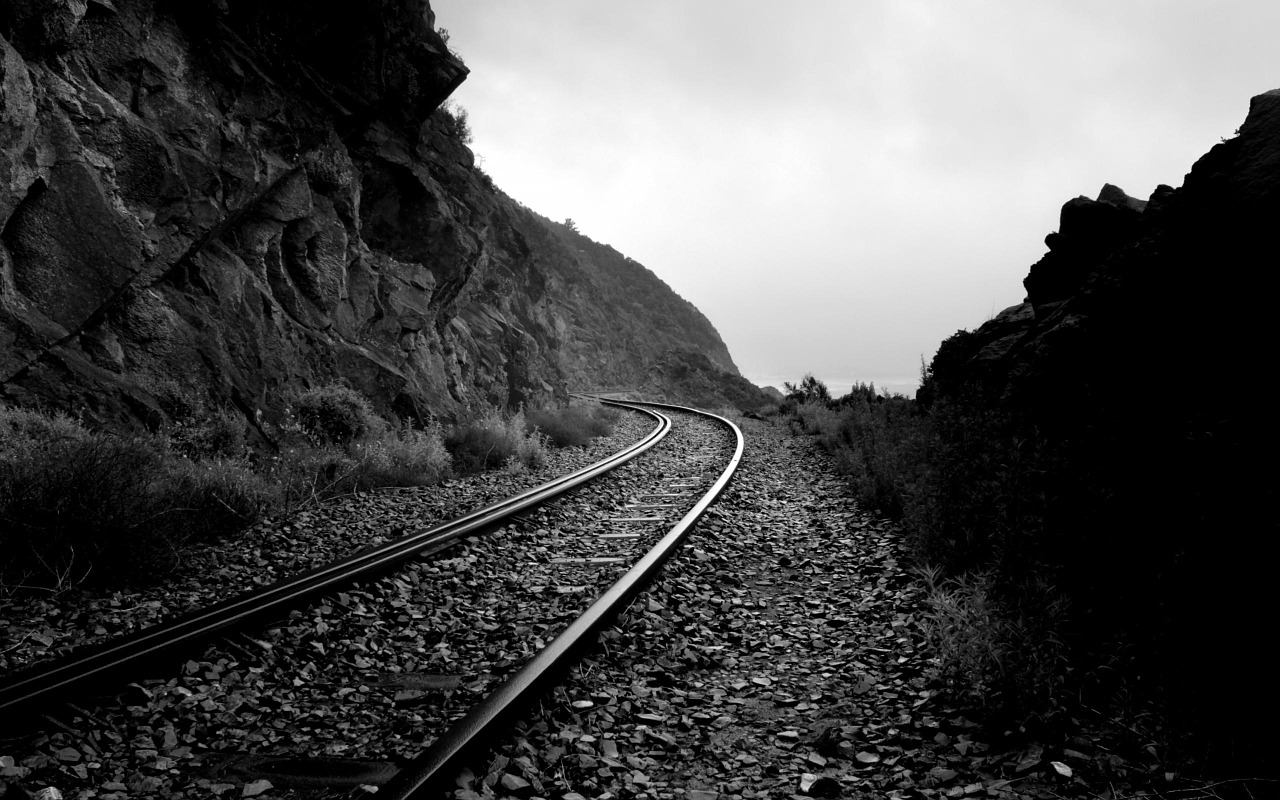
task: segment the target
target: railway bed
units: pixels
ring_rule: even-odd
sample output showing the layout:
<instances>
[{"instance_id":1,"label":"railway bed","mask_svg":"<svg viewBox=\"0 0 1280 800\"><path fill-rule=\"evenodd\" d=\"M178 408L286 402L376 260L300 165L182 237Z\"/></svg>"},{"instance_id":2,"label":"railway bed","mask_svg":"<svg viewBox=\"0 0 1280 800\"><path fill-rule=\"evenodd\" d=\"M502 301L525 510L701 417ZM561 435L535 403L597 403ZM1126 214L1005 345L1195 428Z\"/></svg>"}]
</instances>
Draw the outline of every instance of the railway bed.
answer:
<instances>
[{"instance_id":1,"label":"railway bed","mask_svg":"<svg viewBox=\"0 0 1280 800\"><path fill-rule=\"evenodd\" d=\"M724 423L668 410L673 430L661 446L556 500L527 508L486 535L465 534L451 549L434 557L409 560L392 573L327 591L322 597L257 627L223 636L178 666L175 674L138 675L116 702L52 707L43 732L21 742L27 754L12 761L24 788L56 784L67 796L91 791L98 796L205 796L253 791L271 781L274 797L383 785L383 796L408 796L433 779L415 758L477 704L489 703L530 660L555 648L556 637L603 593L624 603L641 585L620 590L613 584L640 558L651 560L645 578L664 560L645 555L719 481L725 465L740 454L740 439ZM580 634L590 641L615 610L607 607ZM579 648L571 642L547 674L561 674ZM509 717L528 696L519 697L512 708L500 707L484 725ZM526 687L534 694L547 691L544 677ZM11 739L3 754L19 752Z\"/></svg>"}]
</instances>

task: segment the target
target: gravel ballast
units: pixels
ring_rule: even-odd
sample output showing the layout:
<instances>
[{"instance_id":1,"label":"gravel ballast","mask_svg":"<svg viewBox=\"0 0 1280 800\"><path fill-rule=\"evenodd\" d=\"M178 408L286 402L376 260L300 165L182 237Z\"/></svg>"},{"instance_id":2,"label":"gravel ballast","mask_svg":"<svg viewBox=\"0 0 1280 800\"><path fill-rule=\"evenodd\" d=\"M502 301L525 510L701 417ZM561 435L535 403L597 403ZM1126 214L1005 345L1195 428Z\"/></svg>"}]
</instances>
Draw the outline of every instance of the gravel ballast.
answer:
<instances>
[{"instance_id":1,"label":"gravel ballast","mask_svg":"<svg viewBox=\"0 0 1280 800\"><path fill-rule=\"evenodd\" d=\"M238 753L290 758L359 759L398 763L410 758L555 635L690 507L715 478L692 466L702 461L724 463L732 449L732 439L722 427L680 415L672 432L659 447L564 498L529 512L491 535L471 537L437 557L413 563L393 575L343 590L264 629L223 641L185 663L174 677L141 678L116 702L85 710L51 709L56 721L35 737L13 743L0 777L19 792L50 786L81 797L200 797L267 793L262 781L236 763ZM677 484L685 486L679 498L662 497L661 510L644 500ZM271 786L271 796L299 795L308 789ZM659 518L654 522L610 522L638 516ZM625 539L597 535L621 531L639 534Z\"/></svg>"},{"instance_id":2,"label":"gravel ballast","mask_svg":"<svg viewBox=\"0 0 1280 800\"><path fill-rule=\"evenodd\" d=\"M488 755L477 759L458 776L455 798L718 800L773 797L931 798L940 797L1101 797L1100 764L1119 760L1099 744L1078 738L1044 745L1021 730L985 730L971 711L949 704L925 641L926 597L907 565L901 530L855 505L829 460L810 441L758 420L737 420L746 435L746 451L736 479L651 587L636 599L586 660ZM217 646L180 667L178 675L140 680L115 707L67 716L36 739L0 745L0 797L56 786L68 797L333 797L376 792L376 781L344 791L293 786L234 767L236 753L403 763L528 657L625 569L625 563L573 561L585 557L634 556L666 530L714 479L705 445L727 457L731 437L679 416L670 449L658 448L573 496L538 509L489 537L469 539L452 551L294 612L277 624ZM312 518L255 530L263 549L253 554L210 556L246 586L268 561L282 571L309 566L371 543L410 514L402 493L358 497ZM550 474L484 477L443 487L455 494L424 494L439 519L452 516L550 478ZM631 514L642 496L683 482L695 484L656 524L636 526L637 539L592 539L595 534L621 530L602 521ZM562 472L594 461L644 434L650 423L634 422L582 454Z\"/></svg>"},{"instance_id":3,"label":"gravel ballast","mask_svg":"<svg viewBox=\"0 0 1280 800\"><path fill-rule=\"evenodd\" d=\"M1084 781L1097 761L1110 757L1083 739L1051 750L1017 731L986 731L967 712L948 703L924 637L925 598L921 583L907 568L903 534L897 525L865 512L854 503L828 457L807 438L794 438L782 427L740 419L748 445L736 479L650 589L641 594L614 627L603 635L601 647L499 747L458 776L457 800L497 797L587 799L724 800L797 797L900 798L965 797L1026 798L1097 797L1101 792Z\"/></svg>"}]
</instances>

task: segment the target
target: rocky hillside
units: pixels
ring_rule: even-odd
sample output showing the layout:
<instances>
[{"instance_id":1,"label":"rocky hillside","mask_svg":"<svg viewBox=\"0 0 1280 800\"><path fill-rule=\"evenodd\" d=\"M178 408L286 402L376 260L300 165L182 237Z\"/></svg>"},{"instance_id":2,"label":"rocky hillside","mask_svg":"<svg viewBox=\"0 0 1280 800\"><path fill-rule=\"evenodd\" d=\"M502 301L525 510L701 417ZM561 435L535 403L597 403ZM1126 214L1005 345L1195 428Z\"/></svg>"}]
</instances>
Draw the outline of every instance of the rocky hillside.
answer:
<instances>
[{"instance_id":1,"label":"rocky hillside","mask_svg":"<svg viewBox=\"0 0 1280 800\"><path fill-rule=\"evenodd\" d=\"M379 410L413 418L453 418L483 403L537 402L595 386L639 385L674 394L675 384L654 379L672 359L694 362L708 385L744 383L712 324L646 269L614 250L540 217L496 190L465 145L465 126L437 108L469 73L438 36L428 0L379 0L372 4L255 3L248 0L5 0L0 18L0 397L16 403L74 410L107 425L157 424L208 405L235 405L250 419L271 419L290 390L318 384L344 382L368 394Z\"/></svg>"},{"instance_id":2,"label":"rocky hillside","mask_svg":"<svg viewBox=\"0 0 1280 800\"><path fill-rule=\"evenodd\" d=\"M1041 529L1027 532L1030 551L1005 555L1035 565L1074 601L1072 617L1094 642L1126 640L1143 656L1142 679L1169 688L1168 707L1212 739L1212 758L1243 763L1273 757L1276 735L1268 724L1277 702L1268 694L1265 713L1252 689L1268 669L1258 632L1266 627L1268 549L1277 532L1271 464L1278 437L1274 403L1264 383L1276 339L1266 307L1265 276L1274 264L1274 234L1280 214L1280 89L1254 97L1243 126L1197 161L1179 189L1160 185L1145 203L1108 184L1095 200L1077 197L1062 208L1059 229L1045 239L1049 250L1026 277L1027 300L971 332L962 331L942 344L918 398L939 412L1002 432L1012 444L998 459L1025 484L1040 485L1047 501Z\"/></svg>"}]
</instances>

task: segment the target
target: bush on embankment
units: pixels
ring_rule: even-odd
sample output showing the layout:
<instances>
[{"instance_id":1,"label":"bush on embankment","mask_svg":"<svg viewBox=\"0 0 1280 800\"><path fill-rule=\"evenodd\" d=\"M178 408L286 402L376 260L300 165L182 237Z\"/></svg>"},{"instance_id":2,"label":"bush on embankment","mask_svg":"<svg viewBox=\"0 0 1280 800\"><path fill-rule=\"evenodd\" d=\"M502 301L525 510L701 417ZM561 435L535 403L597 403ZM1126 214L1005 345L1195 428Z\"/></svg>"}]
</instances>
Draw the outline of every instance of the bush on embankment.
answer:
<instances>
[{"instance_id":1,"label":"bush on embankment","mask_svg":"<svg viewBox=\"0 0 1280 800\"><path fill-rule=\"evenodd\" d=\"M927 418L920 413L913 401L901 395L878 394L873 384L857 384L846 396L832 400L824 384L794 389L781 409L790 417L793 430L817 437L849 480L854 496L865 505L893 518L899 518L905 513L907 496L920 480L925 467L924 450L930 430Z\"/></svg>"},{"instance_id":2,"label":"bush on embankment","mask_svg":"<svg viewBox=\"0 0 1280 800\"><path fill-rule=\"evenodd\" d=\"M268 481L234 459L216 457L188 460L159 436L118 437L92 432L71 419L0 407L0 587L59 590L83 583L140 582L173 569L184 546L239 530L257 519L277 499L277 493Z\"/></svg>"},{"instance_id":3,"label":"bush on embankment","mask_svg":"<svg viewBox=\"0 0 1280 800\"><path fill-rule=\"evenodd\" d=\"M495 411L454 427L444 441L453 457L455 468L461 474L469 474L486 470L504 468L512 471L541 467L545 461L546 442L544 437L528 430L523 410L510 415Z\"/></svg>"},{"instance_id":4,"label":"bush on embankment","mask_svg":"<svg viewBox=\"0 0 1280 800\"><path fill-rule=\"evenodd\" d=\"M587 445L593 438L610 435L622 412L614 408L597 404L593 405L572 405L557 409L547 408L530 410L526 415L526 425L529 432L536 431L546 436L553 445L559 447L574 447Z\"/></svg>"},{"instance_id":5,"label":"bush on embankment","mask_svg":"<svg viewBox=\"0 0 1280 800\"><path fill-rule=\"evenodd\" d=\"M489 469L501 468L513 471L544 466L547 448L586 446L593 438L609 435L620 416L620 412L601 405L569 405L516 411L506 414L494 411L454 427L446 438L446 444L453 457L455 468L462 475Z\"/></svg>"},{"instance_id":6,"label":"bush on embankment","mask_svg":"<svg viewBox=\"0 0 1280 800\"><path fill-rule=\"evenodd\" d=\"M452 475L452 459L444 444L444 433L437 423L420 430L379 417L363 396L347 387L332 385L316 387L293 396L283 418L269 429L279 451L262 463L264 470L280 488L286 509L305 503L381 487L431 486Z\"/></svg>"},{"instance_id":7,"label":"bush on embankment","mask_svg":"<svg viewBox=\"0 0 1280 800\"><path fill-rule=\"evenodd\" d=\"M438 424L424 430L395 425L379 416L359 393L342 386L321 386L293 396L281 420L261 425L274 446L252 439L247 421L237 413L218 410L199 413L189 407L162 433L123 436L92 430L70 417L0 406L0 591L60 591L76 586L138 584L156 581L176 568L183 550L195 544L233 537L269 513L286 514L305 504L378 487L432 485L458 472L500 467L515 469L542 465L547 444L577 445L610 431L618 412L574 407L505 415L494 411L446 431Z\"/></svg>"}]
</instances>

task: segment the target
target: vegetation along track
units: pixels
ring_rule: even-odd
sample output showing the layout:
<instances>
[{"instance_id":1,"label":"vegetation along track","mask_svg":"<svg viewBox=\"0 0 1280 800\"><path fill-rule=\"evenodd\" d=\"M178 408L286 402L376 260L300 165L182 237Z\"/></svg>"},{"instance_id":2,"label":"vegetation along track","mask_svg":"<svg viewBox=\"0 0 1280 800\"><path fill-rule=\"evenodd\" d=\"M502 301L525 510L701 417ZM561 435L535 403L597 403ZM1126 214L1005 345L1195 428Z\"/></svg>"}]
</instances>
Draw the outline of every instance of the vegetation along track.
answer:
<instances>
[{"instance_id":1,"label":"vegetation along track","mask_svg":"<svg viewBox=\"0 0 1280 800\"><path fill-rule=\"evenodd\" d=\"M672 432L659 448L550 503L525 492L515 504L500 504L464 517L461 526L447 526L454 549L425 560L400 545L378 548L381 578L362 571L346 589L333 580L304 592L302 586L335 572L329 567L290 582L294 589L267 592L272 608L248 612L220 627L205 620L201 636L256 621L259 627L238 640L221 639L185 663L179 676L138 681L116 700L91 711L76 707L8 757L28 790L47 785L99 794L197 796L262 789L270 779L278 795L341 785L382 783L399 773L380 796L416 796L474 742L565 667L578 648L653 576L699 515L725 485L742 450L741 434L725 421L668 408L652 437ZM3 696L12 708L40 711L55 705L51 693L78 684L55 663L38 671L59 676L39 692L9 690ZM153 653L99 671L120 674L153 658ZM419 534L427 551L442 549L439 540ZM604 471L594 468L579 474L575 486ZM289 605L287 621L262 622L279 617ZM369 561L367 554L341 563Z\"/></svg>"}]
</instances>

